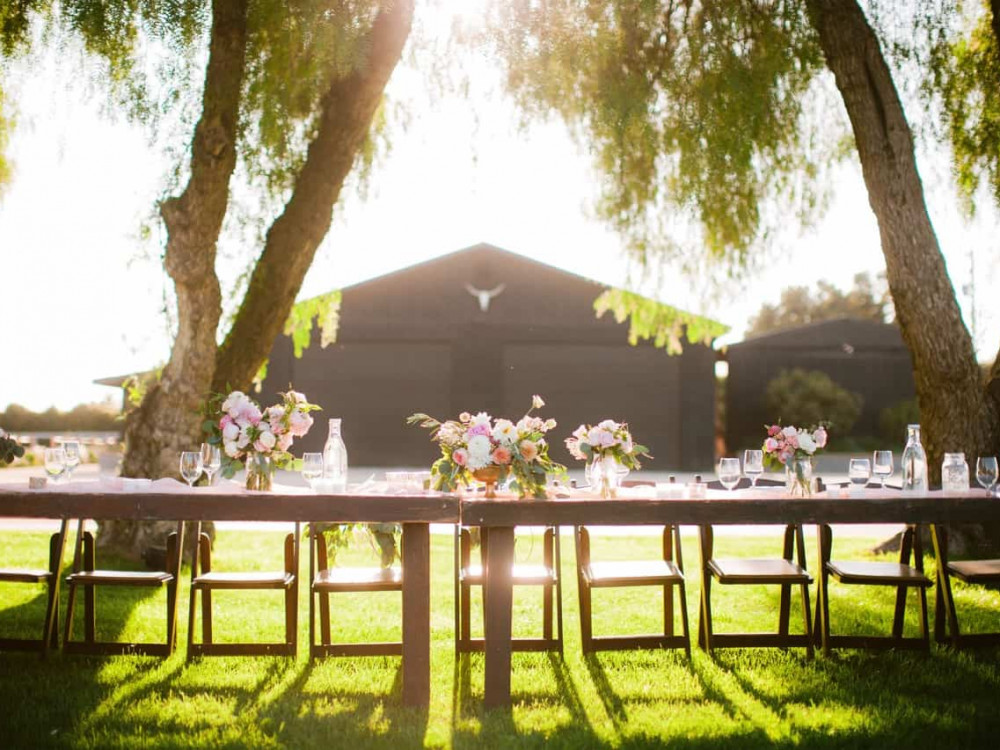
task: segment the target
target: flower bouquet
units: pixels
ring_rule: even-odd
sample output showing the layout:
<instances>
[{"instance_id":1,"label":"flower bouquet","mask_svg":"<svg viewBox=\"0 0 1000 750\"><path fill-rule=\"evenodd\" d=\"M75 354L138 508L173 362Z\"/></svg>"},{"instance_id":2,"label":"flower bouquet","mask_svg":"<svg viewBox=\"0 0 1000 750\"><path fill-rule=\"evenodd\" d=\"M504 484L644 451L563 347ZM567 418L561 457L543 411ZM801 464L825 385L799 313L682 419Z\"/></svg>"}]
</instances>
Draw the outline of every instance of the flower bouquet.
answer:
<instances>
[{"instance_id":1,"label":"flower bouquet","mask_svg":"<svg viewBox=\"0 0 1000 750\"><path fill-rule=\"evenodd\" d=\"M589 461L588 474L592 486L598 486L602 497L609 498L616 496L620 469L635 470L641 468L639 456L650 457L647 447L635 443L630 434L627 423L619 423L609 419L601 422L594 426L580 425L565 442L567 449L575 459Z\"/></svg>"},{"instance_id":2,"label":"flower bouquet","mask_svg":"<svg viewBox=\"0 0 1000 750\"><path fill-rule=\"evenodd\" d=\"M781 467L785 467L787 488L790 494L806 497L811 495L812 471L812 457L826 446L828 438L826 427L822 424L810 430L776 424L767 426L767 436L762 447L765 465L770 469L777 470Z\"/></svg>"},{"instance_id":3,"label":"flower bouquet","mask_svg":"<svg viewBox=\"0 0 1000 750\"><path fill-rule=\"evenodd\" d=\"M288 467L294 459L289 450L295 438L305 436L314 422L309 412L321 408L308 402L303 394L291 390L281 394L282 402L263 410L244 393L235 390L226 396L217 394L210 398L206 410L208 418L203 424L203 429L209 433L208 442L223 447L222 475L229 479L245 461L247 490L271 490L274 469Z\"/></svg>"},{"instance_id":4,"label":"flower bouquet","mask_svg":"<svg viewBox=\"0 0 1000 750\"><path fill-rule=\"evenodd\" d=\"M512 487L523 497L545 498L546 476L551 473L565 475L565 467L552 461L544 435L556 426L555 419L544 420L531 414L532 410L544 407L544 402L539 395L532 398L532 406L517 423L501 418L495 420L484 411L474 415L464 411L457 420L440 421L423 413L412 414L406 421L411 425L418 425L431 430L431 439L439 443L442 455L432 466L432 485L437 490L452 491L475 480L487 483L487 497L495 497L494 486L510 472L512 476Z\"/></svg>"}]
</instances>

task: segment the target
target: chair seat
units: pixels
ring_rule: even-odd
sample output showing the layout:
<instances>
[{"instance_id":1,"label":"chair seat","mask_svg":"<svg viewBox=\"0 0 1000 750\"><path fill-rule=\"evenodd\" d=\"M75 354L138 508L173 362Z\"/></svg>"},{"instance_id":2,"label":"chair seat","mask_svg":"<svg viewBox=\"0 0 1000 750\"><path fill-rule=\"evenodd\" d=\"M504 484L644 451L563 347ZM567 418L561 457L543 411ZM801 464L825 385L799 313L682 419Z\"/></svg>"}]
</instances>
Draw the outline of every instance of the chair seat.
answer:
<instances>
[{"instance_id":1,"label":"chair seat","mask_svg":"<svg viewBox=\"0 0 1000 750\"><path fill-rule=\"evenodd\" d=\"M203 588L228 589L281 589L290 587L294 582L295 575L282 571L242 572L222 572L210 571L196 577L192 580L192 586Z\"/></svg>"},{"instance_id":2,"label":"chair seat","mask_svg":"<svg viewBox=\"0 0 1000 750\"><path fill-rule=\"evenodd\" d=\"M915 586L925 588L931 586L931 580L915 568L901 563L880 562L838 561L832 560L826 563L826 568L830 575L842 583L868 585L876 585Z\"/></svg>"},{"instance_id":3,"label":"chair seat","mask_svg":"<svg viewBox=\"0 0 1000 750\"><path fill-rule=\"evenodd\" d=\"M709 560L708 565L713 575L723 584L733 583L746 584L759 583L763 584L776 583L811 583L812 580L807 571L794 562L782 558L764 559L713 559Z\"/></svg>"},{"instance_id":4,"label":"chair seat","mask_svg":"<svg viewBox=\"0 0 1000 750\"><path fill-rule=\"evenodd\" d=\"M72 574L67 577L68 582L80 585L111 585L134 586L159 586L173 581L173 574L161 571L134 571L112 570L93 570L89 571L80 571Z\"/></svg>"},{"instance_id":5,"label":"chair seat","mask_svg":"<svg viewBox=\"0 0 1000 750\"><path fill-rule=\"evenodd\" d=\"M677 582L683 580L683 574L674 563L662 560L649 560L645 561L616 561L594 562L582 567L582 574L593 587L611 587L653 585L660 585Z\"/></svg>"},{"instance_id":6,"label":"chair seat","mask_svg":"<svg viewBox=\"0 0 1000 750\"><path fill-rule=\"evenodd\" d=\"M42 569L0 569L0 581L18 583L39 583L48 580L51 574L50 571Z\"/></svg>"},{"instance_id":7,"label":"chair seat","mask_svg":"<svg viewBox=\"0 0 1000 750\"><path fill-rule=\"evenodd\" d=\"M313 583L313 589L320 591L397 591L402 589L402 570L398 567L383 568L367 567L362 568L356 567L336 568L319 570Z\"/></svg>"},{"instance_id":8,"label":"chair seat","mask_svg":"<svg viewBox=\"0 0 1000 750\"><path fill-rule=\"evenodd\" d=\"M949 562L947 567L950 574L967 583L995 583L1000 582L1000 559L992 559L990 560L973 560Z\"/></svg>"},{"instance_id":9,"label":"chair seat","mask_svg":"<svg viewBox=\"0 0 1000 750\"><path fill-rule=\"evenodd\" d=\"M543 565L514 564L512 568L512 585L534 585L554 583L556 579L556 574L554 570ZM478 565L472 565L467 568L463 568L460 572L460 579L463 583L471 585L482 585L484 577L482 567Z\"/></svg>"}]
</instances>

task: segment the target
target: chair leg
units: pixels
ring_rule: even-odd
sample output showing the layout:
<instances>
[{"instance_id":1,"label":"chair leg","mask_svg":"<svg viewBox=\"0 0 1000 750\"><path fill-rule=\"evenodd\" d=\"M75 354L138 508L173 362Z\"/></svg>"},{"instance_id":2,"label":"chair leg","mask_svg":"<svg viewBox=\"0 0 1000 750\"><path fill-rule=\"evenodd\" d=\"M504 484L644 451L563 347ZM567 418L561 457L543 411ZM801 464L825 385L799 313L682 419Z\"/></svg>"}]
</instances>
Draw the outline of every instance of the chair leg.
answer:
<instances>
[{"instance_id":1,"label":"chair leg","mask_svg":"<svg viewBox=\"0 0 1000 750\"><path fill-rule=\"evenodd\" d=\"M699 617L699 646L711 656L712 650L711 642L712 628L712 622L710 598L712 577L708 568L708 563L713 553L714 541L712 527L703 525L699 530L701 553L701 567L702 579L701 602Z\"/></svg>"},{"instance_id":2,"label":"chair leg","mask_svg":"<svg viewBox=\"0 0 1000 750\"><path fill-rule=\"evenodd\" d=\"M791 584L782 584L780 588L778 633L782 636L787 636L789 632L791 600ZM789 561L793 561L793 540L794 526L787 526L785 530L783 548L783 557Z\"/></svg>"},{"instance_id":3,"label":"chair leg","mask_svg":"<svg viewBox=\"0 0 1000 750\"><path fill-rule=\"evenodd\" d=\"M84 585L85 642L91 643L96 640L96 587L92 585ZM96 559L94 546L94 538L92 532L84 532L84 570L93 571L96 567Z\"/></svg>"},{"instance_id":4,"label":"chair leg","mask_svg":"<svg viewBox=\"0 0 1000 750\"><path fill-rule=\"evenodd\" d=\"M686 587L684 582L678 583L679 603L681 614L682 634L685 640L685 652L689 660L691 656L690 638L686 598Z\"/></svg>"},{"instance_id":5,"label":"chair leg","mask_svg":"<svg viewBox=\"0 0 1000 750\"><path fill-rule=\"evenodd\" d=\"M547 584L542 587L543 607L543 638L547 640L551 640L553 636L553 585ZM548 570L553 569L552 529L546 529L543 536L543 566Z\"/></svg>"},{"instance_id":6,"label":"chair leg","mask_svg":"<svg viewBox=\"0 0 1000 750\"><path fill-rule=\"evenodd\" d=\"M172 653L175 647L176 617L176 610L177 602L176 595L179 582L179 567L173 563L177 556L178 534L174 532L167 537L167 550L166 554L167 564L174 578L167 585L167 599L166 610L167 614L166 641L168 653Z\"/></svg>"},{"instance_id":7,"label":"chair leg","mask_svg":"<svg viewBox=\"0 0 1000 750\"><path fill-rule=\"evenodd\" d=\"M952 645L958 648L961 638L948 570L948 549L947 530L941 525L931 525L931 536L936 558L938 562L936 595L935 630L936 640L943 641L948 637L944 626L946 621ZM937 634L940 627L940 635Z\"/></svg>"},{"instance_id":8,"label":"chair leg","mask_svg":"<svg viewBox=\"0 0 1000 750\"><path fill-rule=\"evenodd\" d=\"M560 655L564 654L563 610L562 607L562 585L561 562L560 529L557 525L554 529L554 568L556 576L555 594L556 598L556 636Z\"/></svg>"},{"instance_id":9,"label":"chair leg","mask_svg":"<svg viewBox=\"0 0 1000 750\"><path fill-rule=\"evenodd\" d=\"M298 535L297 530L296 533L287 535L285 542L285 572L292 575L292 584L285 589L285 643L295 646L297 642L297 605L298 583L296 546Z\"/></svg>"}]
</instances>

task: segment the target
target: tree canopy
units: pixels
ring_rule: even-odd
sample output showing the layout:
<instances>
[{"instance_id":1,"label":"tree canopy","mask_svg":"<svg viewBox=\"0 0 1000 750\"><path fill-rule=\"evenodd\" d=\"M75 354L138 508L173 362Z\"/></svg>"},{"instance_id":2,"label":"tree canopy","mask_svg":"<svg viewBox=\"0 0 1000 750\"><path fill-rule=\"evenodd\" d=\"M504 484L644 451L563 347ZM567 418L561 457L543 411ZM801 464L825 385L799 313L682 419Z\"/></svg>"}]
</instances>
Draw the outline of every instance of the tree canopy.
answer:
<instances>
[{"instance_id":1,"label":"tree canopy","mask_svg":"<svg viewBox=\"0 0 1000 750\"><path fill-rule=\"evenodd\" d=\"M781 291L780 301L775 304L765 303L749 324L746 335L751 336L802 325L844 317L881 322L885 322L891 305L888 290L883 287L878 289L868 273L855 274L853 287L845 292L826 280L819 281L814 294L808 287L800 286L789 287Z\"/></svg>"}]
</instances>

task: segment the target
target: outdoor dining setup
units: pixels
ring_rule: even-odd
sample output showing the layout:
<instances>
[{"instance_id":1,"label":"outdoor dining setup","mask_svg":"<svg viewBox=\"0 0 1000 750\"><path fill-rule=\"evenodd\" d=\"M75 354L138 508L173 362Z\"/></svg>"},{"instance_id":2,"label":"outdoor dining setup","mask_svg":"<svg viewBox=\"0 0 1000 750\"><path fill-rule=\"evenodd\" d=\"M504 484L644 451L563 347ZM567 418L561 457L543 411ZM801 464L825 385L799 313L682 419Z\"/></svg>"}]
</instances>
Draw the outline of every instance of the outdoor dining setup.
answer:
<instances>
[{"instance_id":1,"label":"outdoor dining setup","mask_svg":"<svg viewBox=\"0 0 1000 750\"><path fill-rule=\"evenodd\" d=\"M760 647L799 648L807 658L841 648L931 648L928 593L934 589L934 639L956 646L1000 643L1000 635L963 633L951 590L952 577L971 584L1000 583L1000 560L948 560L948 524L1000 522L995 459L979 459L975 475L983 489L970 488L970 470L961 454L946 457L941 490L928 488L927 463L917 425L911 426L901 462L901 489L885 483L896 469L889 451L850 461L844 487L813 475L813 458L828 442L826 427L768 426L761 448L720 460L714 481L664 482L642 479L641 462L651 450L635 441L624 421L603 420L576 428L565 440L569 453L586 465L585 482L575 482L548 454L557 424L539 415L545 403L538 395L518 421L467 412L447 421L417 412L409 423L429 430L442 455L427 472L388 472L385 479L349 485L340 419L330 419L325 451L293 459L292 442L313 426L315 407L293 390L264 410L241 392L219 397L202 450L181 453L177 467L184 482L103 476L97 481L70 481L66 448L50 448L45 457L50 481L0 485L0 517L56 519L61 524L50 540L47 570L0 569L0 582L44 585L47 609L36 639L0 638L0 648L72 653L170 655L177 647L179 617L187 613L186 657L297 655L300 616L308 617L309 657L402 656L402 702L425 707L430 699L431 621L431 524L450 524L454 533L455 655L484 651L486 707L510 706L512 651L564 652L563 584L567 575L576 579L582 651L677 649L691 656L692 640L709 655L719 649ZM109 586L165 589L162 640L153 644L98 640L98 591ZM287 522L294 529L282 539L280 570L238 571L218 565L203 522ZM88 520L170 521L161 571L104 569ZM271 591L284 613L284 636L277 642L216 642L213 636L213 592ZM401 641L348 643L338 636L336 598L344 593L399 592L402 600ZM593 591L626 587L662 590L662 631L654 633L595 632ZM781 595L768 632L722 632L713 619L713 590L742 585L778 586ZM897 592L892 628L878 636L854 633L830 615L830 589L854 585L886 587ZM902 524L898 558L892 562L838 557L834 530L841 524ZM608 560L591 546L594 527L655 527L663 553L647 560ZM717 555L716 528L731 525L772 526L783 532L770 558ZM361 523L377 541L381 565L364 567L336 565L336 536ZM540 590L542 638L514 638L513 587ZM522 530L542 528L541 564L526 565L515 560L515 539ZM472 588L483 588L483 634L472 632ZM937 563L934 579L925 572L922 528L927 528ZM572 532L575 570L565 571L561 531ZM276 482L278 467L300 471L307 486ZM803 528L815 525L818 557L807 560ZM699 549L682 550L681 526L696 526ZM700 583L695 615L689 624L688 583ZM308 587L308 612L298 612L301 587ZM185 547L193 551L188 580L183 575ZM60 616L60 584L68 586L66 611ZM903 633L908 611L920 633ZM82 598L83 638L75 630Z\"/></svg>"}]
</instances>

